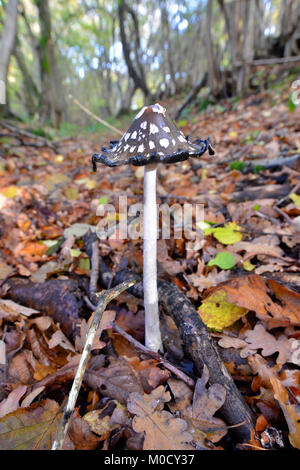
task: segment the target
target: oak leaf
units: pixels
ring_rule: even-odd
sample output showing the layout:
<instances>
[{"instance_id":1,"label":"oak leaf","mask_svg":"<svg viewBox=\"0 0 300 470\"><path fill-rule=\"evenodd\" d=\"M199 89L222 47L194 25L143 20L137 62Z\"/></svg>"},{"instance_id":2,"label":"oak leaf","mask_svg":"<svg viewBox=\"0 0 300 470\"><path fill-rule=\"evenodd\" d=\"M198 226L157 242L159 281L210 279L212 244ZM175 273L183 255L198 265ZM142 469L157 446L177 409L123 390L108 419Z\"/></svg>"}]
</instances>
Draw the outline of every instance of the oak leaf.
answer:
<instances>
[{"instance_id":1,"label":"oak leaf","mask_svg":"<svg viewBox=\"0 0 300 470\"><path fill-rule=\"evenodd\" d=\"M164 403L169 401L171 397L169 393L164 391L164 387L160 386L149 394L142 395L138 393L134 393L130 394L128 402L128 409L130 413L136 415L133 420L133 430L138 433L145 432L144 446L144 450L193 450L191 443L193 437L187 430L187 424L185 420L179 418L175 418L170 412L163 410Z\"/></svg>"},{"instance_id":2,"label":"oak leaf","mask_svg":"<svg viewBox=\"0 0 300 470\"><path fill-rule=\"evenodd\" d=\"M209 377L209 372L207 367L204 364L202 376L197 381L194 393L192 411L192 418L194 426L206 435L207 439L213 442L219 441L227 432L225 423L221 419L214 417L214 415L224 403L226 396L226 389L220 384L214 383L208 388L206 388Z\"/></svg>"}]
</instances>

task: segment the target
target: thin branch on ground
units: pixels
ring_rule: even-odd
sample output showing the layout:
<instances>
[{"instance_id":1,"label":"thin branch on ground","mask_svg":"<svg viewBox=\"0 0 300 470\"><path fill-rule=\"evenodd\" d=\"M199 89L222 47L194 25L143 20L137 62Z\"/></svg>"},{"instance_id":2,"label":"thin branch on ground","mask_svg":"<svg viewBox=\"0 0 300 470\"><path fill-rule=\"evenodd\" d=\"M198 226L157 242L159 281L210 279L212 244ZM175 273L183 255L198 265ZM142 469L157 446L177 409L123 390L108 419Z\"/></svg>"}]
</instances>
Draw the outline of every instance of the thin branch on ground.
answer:
<instances>
[{"instance_id":1,"label":"thin branch on ground","mask_svg":"<svg viewBox=\"0 0 300 470\"><path fill-rule=\"evenodd\" d=\"M123 134L122 132L113 126L108 123L108 122L97 116L87 108L83 105L75 98L74 99L73 95L69 94L69 98L81 109L88 115L99 122L112 130L116 133L122 136Z\"/></svg>"},{"instance_id":2,"label":"thin branch on ground","mask_svg":"<svg viewBox=\"0 0 300 470\"><path fill-rule=\"evenodd\" d=\"M107 305L122 292L133 286L139 280L136 278L131 280L127 280L109 290L106 290L97 295L99 300L97 307L94 313L90 327L86 338L86 342L84 347L78 367L64 412L59 426L55 440L52 446L52 450L61 450L66 436L69 424L70 418L74 410L84 375L95 336L100 324L101 319Z\"/></svg>"},{"instance_id":3,"label":"thin branch on ground","mask_svg":"<svg viewBox=\"0 0 300 470\"><path fill-rule=\"evenodd\" d=\"M134 345L134 347L140 350L147 355L151 356L154 359L163 364L165 368L169 370L173 373L180 379L186 383L189 387L194 388L195 385L195 381L163 357L157 353L148 349L129 334L121 329L117 324L113 323L113 329L118 333L124 337L127 341Z\"/></svg>"}]
</instances>

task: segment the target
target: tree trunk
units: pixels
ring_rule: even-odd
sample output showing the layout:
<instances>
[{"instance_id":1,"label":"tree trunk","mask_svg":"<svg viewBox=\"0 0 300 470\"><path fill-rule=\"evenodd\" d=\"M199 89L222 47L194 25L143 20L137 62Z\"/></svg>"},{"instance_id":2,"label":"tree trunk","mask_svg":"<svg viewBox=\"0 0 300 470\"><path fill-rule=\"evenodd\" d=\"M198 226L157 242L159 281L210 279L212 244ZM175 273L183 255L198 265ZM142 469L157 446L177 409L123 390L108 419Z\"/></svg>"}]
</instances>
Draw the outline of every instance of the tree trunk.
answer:
<instances>
[{"instance_id":1,"label":"tree trunk","mask_svg":"<svg viewBox=\"0 0 300 470\"><path fill-rule=\"evenodd\" d=\"M29 116L31 117L35 114L40 97L40 95L37 87L33 80L31 75L28 70L25 59L19 45L17 40L17 43L13 53L16 59L19 68L22 74L23 81L24 85L24 103Z\"/></svg>"},{"instance_id":2,"label":"tree trunk","mask_svg":"<svg viewBox=\"0 0 300 470\"><path fill-rule=\"evenodd\" d=\"M137 18L134 11L126 4L124 0L119 0L118 5L118 10L120 33L123 50L124 57L128 70L129 75L135 83L136 89L141 89L145 96L146 100L150 98L150 92L147 85L142 65L139 59L139 52L140 42L138 24ZM135 64L133 62L131 57L132 49L127 37L125 29L125 14L126 10L131 16L134 24L134 30L135 42L134 46Z\"/></svg>"},{"instance_id":3,"label":"tree trunk","mask_svg":"<svg viewBox=\"0 0 300 470\"><path fill-rule=\"evenodd\" d=\"M60 76L55 56L55 49L52 34L50 10L49 7L48 0L36 0L37 9L38 8L41 32L39 43L39 57L41 65L41 80L42 84L40 108L40 113L42 124L47 120L45 119L50 119L54 127L59 127L63 119L64 111L64 99L61 86Z\"/></svg>"},{"instance_id":4,"label":"tree trunk","mask_svg":"<svg viewBox=\"0 0 300 470\"><path fill-rule=\"evenodd\" d=\"M255 2L252 0L245 0L244 11L244 17L243 40L243 45L242 58L243 64L241 67L237 87L237 93L239 94L246 91L248 87L249 80L250 64L253 59L254 53L254 14Z\"/></svg>"},{"instance_id":5,"label":"tree trunk","mask_svg":"<svg viewBox=\"0 0 300 470\"><path fill-rule=\"evenodd\" d=\"M1 86L0 94L4 95L3 98L5 98L5 102L0 102L0 105L4 103L4 115L8 111L7 90L7 81L8 69L11 56L13 51L16 35L17 27L18 5L18 0L9 0L6 5L5 12L4 26L3 27L2 36L0 42L0 88Z\"/></svg>"},{"instance_id":6,"label":"tree trunk","mask_svg":"<svg viewBox=\"0 0 300 470\"><path fill-rule=\"evenodd\" d=\"M213 4L212 0L207 0L206 15L206 32L205 39L206 49L206 53L208 72L208 81L211 92L214 96L218 96L220 89L220 79L219 75L218 70L215 63L213 42L212 37L212 8Z\"/></svg>"}]
</instances>

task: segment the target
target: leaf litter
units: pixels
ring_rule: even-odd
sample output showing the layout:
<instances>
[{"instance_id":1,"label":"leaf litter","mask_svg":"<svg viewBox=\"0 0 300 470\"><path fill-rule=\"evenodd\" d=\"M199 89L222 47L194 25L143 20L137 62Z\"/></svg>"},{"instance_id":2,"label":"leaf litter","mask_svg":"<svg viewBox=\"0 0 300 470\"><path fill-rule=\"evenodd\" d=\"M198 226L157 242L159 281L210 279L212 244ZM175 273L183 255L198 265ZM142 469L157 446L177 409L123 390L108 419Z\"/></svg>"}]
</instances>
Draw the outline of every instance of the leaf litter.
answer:
<instances>
[{"instance_id":1,"label":"leaf litter","mask_svg":"<svg viewBox=\"0 0 300 470\"><path fill-rule=\"evenodd\" d=\"M151 358L113 329L113 321L140 343L144 341L144 317L143 302L126 292L110 304L105 323L98 331L65 442L67 449L184 449L273 448L300 448L299 410L300 390L300 250L299 160L293 165L252 171L246 162L251 159L270 159L278 154L295 155L299 141L298 108L291 113L285 105L289 93L285 90L280 94L260 92L260 105L249 96L233 108L232 103L224 102L224 112L216 113L213 107L186 122L183 132L192 135L210 134L216 150L214 158L203 157L200 165L188 162L159 168L158 202L182 203L196 201L204 205L204 237L158 240L158 270L160 278L175 283L191 301L207 326L228 370L256 418L256 435L247 443L235 442L230 427L220 415L226 392L222 384L210 384L209 371L204 367L201 375L196 374L190 359L182 348L180 332L171 318L162 314L162 328L167 359L194 380L194 387L189 386L178 376L165 369L162 361ZM0 242L0 271L1 287L0 310L0 449L50 449L56 434L62 411L76 372L94 307L87 301L92 270L84 239L105 218L96 215L97 206L107 203L116 204L116 194L126 195L131 204L141 202L143 176L137 168L100 169L97 175L91 172L90 157L99 145L99 139L72 138L61 143L59 158L51 148L37 149L21 147L23 161L11 149L10 158L14 164L5 166L0 176L1 237ZM142 240L117 240L113 236L98 241L100 255L113 272L126 268L142 273ZM251 135L249 128L260 132L261 146ZM46 165L34 165L42 156ZM265 113L272 103L274 107L271 115ZM275 428L277 439L269 438ZM293 139L285 138L292 131Z\"/></svg>"}]
</instances>

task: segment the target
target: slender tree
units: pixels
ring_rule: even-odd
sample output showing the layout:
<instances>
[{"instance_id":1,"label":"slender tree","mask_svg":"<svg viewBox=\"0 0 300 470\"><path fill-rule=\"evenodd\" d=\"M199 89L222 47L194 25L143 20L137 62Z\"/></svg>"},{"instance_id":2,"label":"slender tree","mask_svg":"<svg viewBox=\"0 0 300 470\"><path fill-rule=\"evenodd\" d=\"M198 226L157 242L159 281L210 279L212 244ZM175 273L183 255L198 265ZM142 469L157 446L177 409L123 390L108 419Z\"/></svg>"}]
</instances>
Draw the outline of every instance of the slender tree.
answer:
<instances>
[{"instance_id":1,"label":"slender tree","mask_svg":"<svg viewBox=\"0 0 300 470\"><path fill-rule=\"evenodd\" d=\"M35 0L38 9L40 26L39 52L39 56L41 67L41 81L42 85L40 105L40 116L43 123L46 119L50 119L54 127L59 127L63 119L64 111L64 98L59 68L58 69L55 53L55 46L52 33L52 29L51 18L48 0Z\"/></svg>"},{"instance_id":2,"label":"slender tree","mask_svg":"<svg viewBox=\"0 0 300 470\"><path fill-rule=\"evenodd\" d=\"M17 27L18 5L18 0L9 0L6 5L5 11L4 24L2 34L0 41L0 86L6 90L6 103L3 110L4 114L8 114L7 83L7 78L9 65L15 42Z\"/></svg>"}]
</instances>

